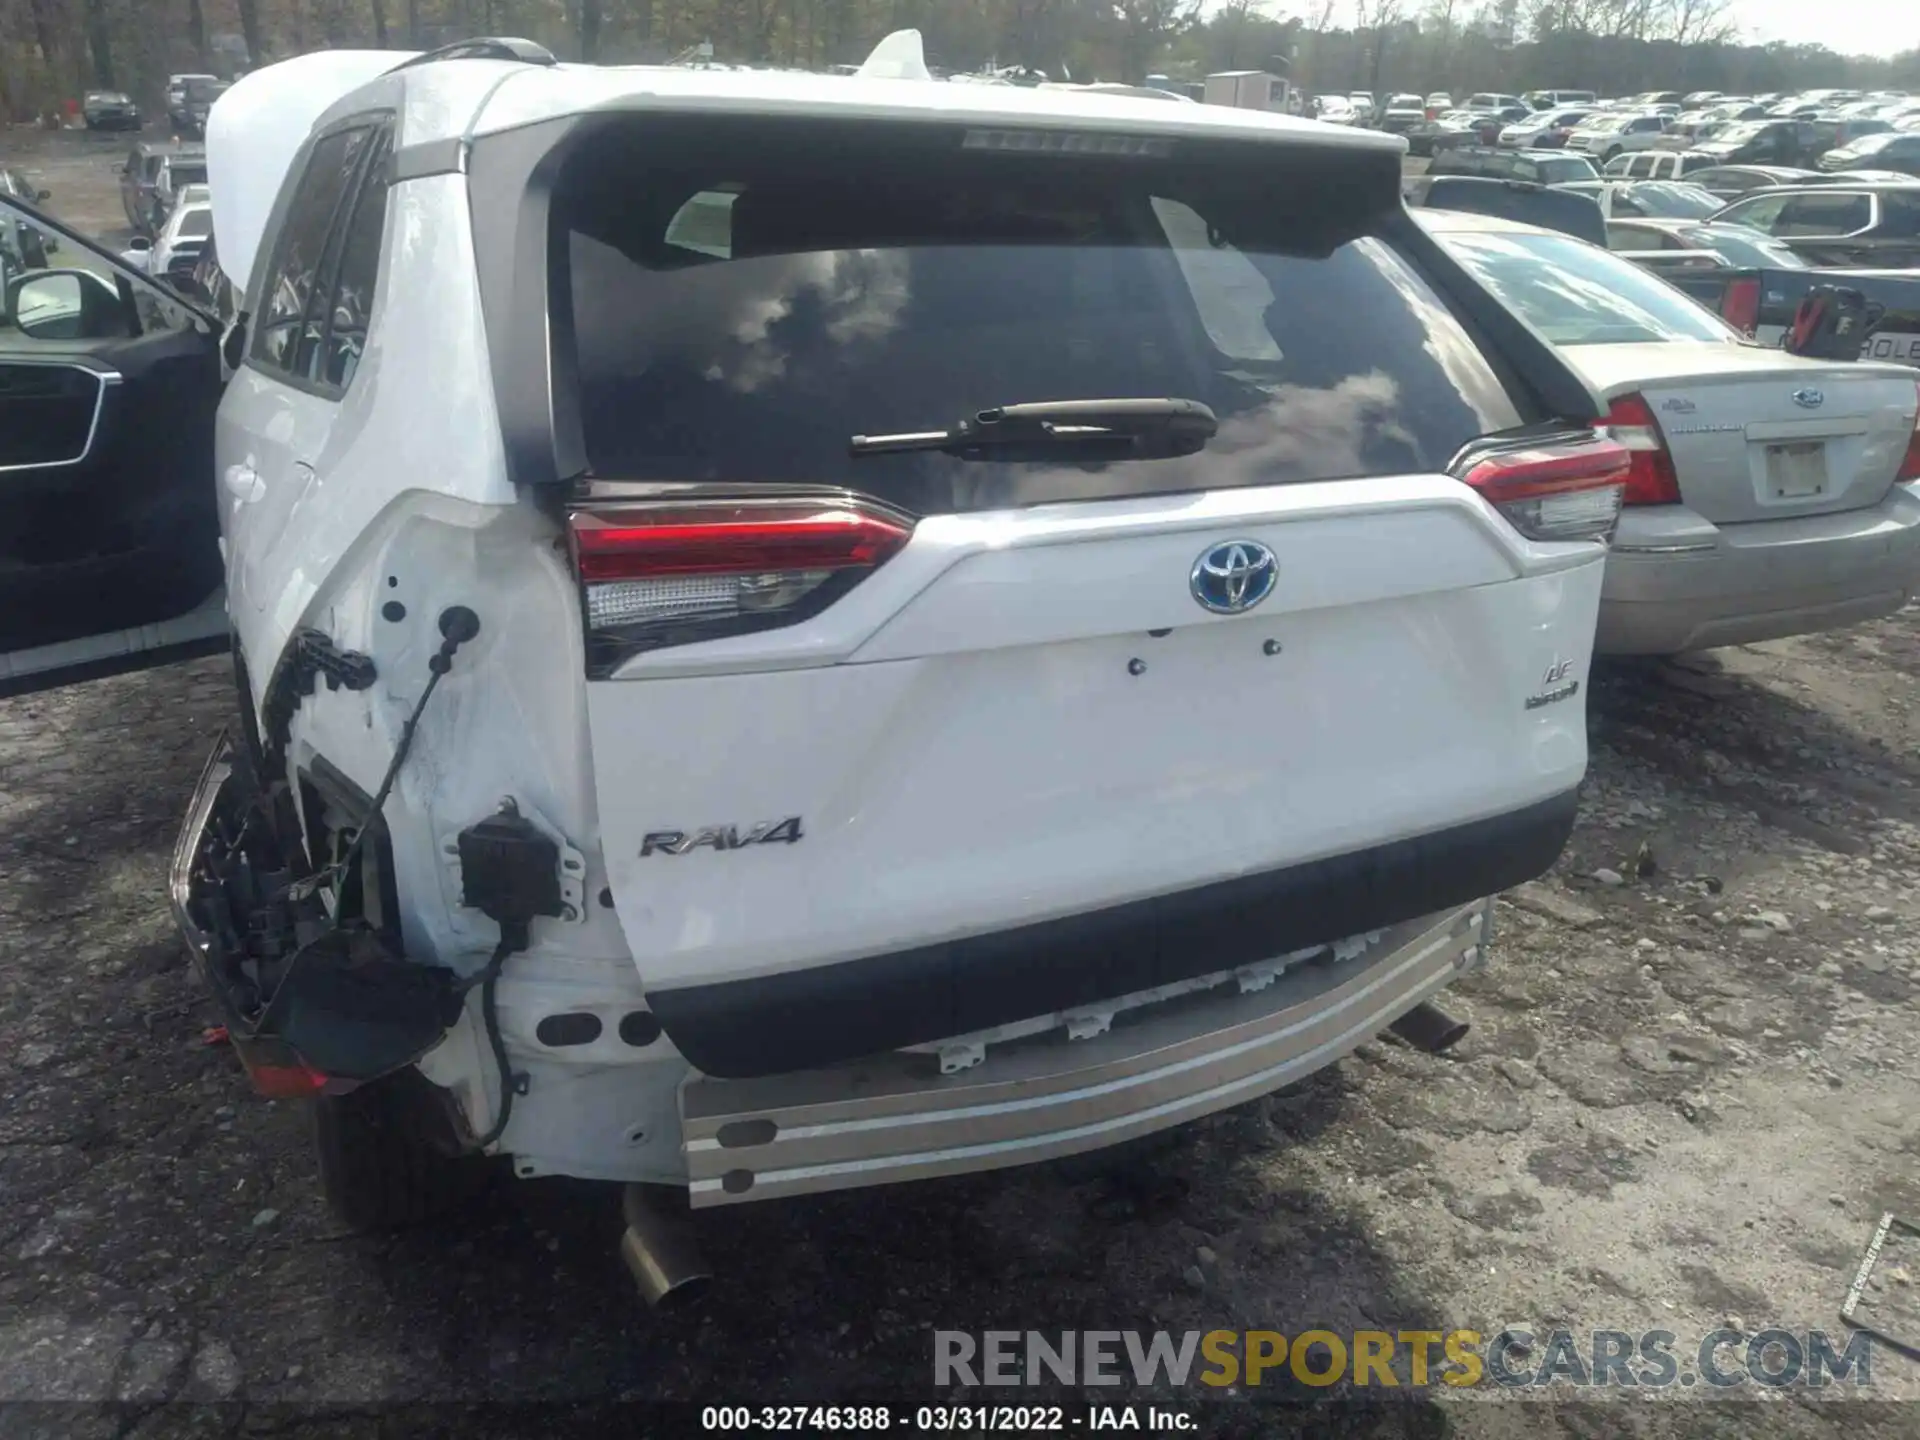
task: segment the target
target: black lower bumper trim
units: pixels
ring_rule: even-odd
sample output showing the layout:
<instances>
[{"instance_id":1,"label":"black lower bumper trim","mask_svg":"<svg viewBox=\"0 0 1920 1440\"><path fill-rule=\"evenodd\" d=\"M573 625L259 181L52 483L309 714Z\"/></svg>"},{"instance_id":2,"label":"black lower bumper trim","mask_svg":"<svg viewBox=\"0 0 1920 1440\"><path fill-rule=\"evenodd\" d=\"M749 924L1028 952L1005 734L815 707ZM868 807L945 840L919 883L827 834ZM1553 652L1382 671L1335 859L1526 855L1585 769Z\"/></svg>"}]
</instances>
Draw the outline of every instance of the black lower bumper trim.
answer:
<instances>
[{"instance_id":1,"label":"black lower bumper trim","mask_svg":"<svg viewBox=\"0 0 1920 1440\"><path fill-rule=\"evenodd\" d=\"M664 1030L694 1066L718 1078L748 1078L822 1066L908 1045L930 1042L1212 973L1412 919L1504 890L1545 873L1559 855L1573 827L1577 794L1571 791L1516 811L1356 852L1083 914L929 946L758 978L648 992L649 1004Z\"/></svg>"}]
</instances>

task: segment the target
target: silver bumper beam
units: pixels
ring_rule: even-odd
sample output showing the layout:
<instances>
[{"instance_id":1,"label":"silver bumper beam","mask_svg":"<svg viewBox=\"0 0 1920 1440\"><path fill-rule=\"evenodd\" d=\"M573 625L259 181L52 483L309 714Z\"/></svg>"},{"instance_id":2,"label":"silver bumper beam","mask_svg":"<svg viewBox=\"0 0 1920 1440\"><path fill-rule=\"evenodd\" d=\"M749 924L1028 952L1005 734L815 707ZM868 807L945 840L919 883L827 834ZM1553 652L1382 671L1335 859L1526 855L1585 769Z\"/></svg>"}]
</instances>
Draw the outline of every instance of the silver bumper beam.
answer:
<instances>
[{"instance_id":1,"label":"silver bumper beam","mask_svg":"<svg viewBox=\"0 0 1920 1440\"><path fill-rule=\"evenodd\" d=\"M943 1076L935 1055L898 1052L817 1071L747 1080L691 1079L680 1090L691 1203L699 1207L985 1170L1102 1148L1233 1106L1280 1088L1335 1061L1480 961L1491 903L1484 901L1390 929L1360 957L1344 962L1316 959L1289 968L1265 988L1245 994L1232 983L1131 1012L1095 1038L1071 1041L1061 1029L990 1047L983 1063Z\"/></svg>"}]
</instances>

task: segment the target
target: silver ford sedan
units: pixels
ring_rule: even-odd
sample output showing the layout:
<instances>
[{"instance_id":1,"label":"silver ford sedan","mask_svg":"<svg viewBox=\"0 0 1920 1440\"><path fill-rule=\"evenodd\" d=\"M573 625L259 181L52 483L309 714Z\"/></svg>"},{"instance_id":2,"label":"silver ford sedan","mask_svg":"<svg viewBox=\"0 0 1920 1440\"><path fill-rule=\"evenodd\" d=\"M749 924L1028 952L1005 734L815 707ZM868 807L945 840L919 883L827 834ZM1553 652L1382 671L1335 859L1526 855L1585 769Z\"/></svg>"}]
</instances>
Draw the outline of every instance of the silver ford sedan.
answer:
<instances>
[{"instance_id":1,"label":"silver ford sedan","mask_svg":"<svg viewBox=\"0 0 1920 1440\"><path fill-rule=\"evenodd\" d=\"M1633 467L1606 572L1596 649L1601 654L1666 654L1765 640L1857 623L1898 610L1920 590L1920 392L1911 368L1878 363L1815 361L1752 345L1679 291L1634 264L1567 235L1464 212L1419 211L1420 221L1514 311L1555 344L1610 406L1611 433L1633 452Z\"/></svg>"}]
</instances>

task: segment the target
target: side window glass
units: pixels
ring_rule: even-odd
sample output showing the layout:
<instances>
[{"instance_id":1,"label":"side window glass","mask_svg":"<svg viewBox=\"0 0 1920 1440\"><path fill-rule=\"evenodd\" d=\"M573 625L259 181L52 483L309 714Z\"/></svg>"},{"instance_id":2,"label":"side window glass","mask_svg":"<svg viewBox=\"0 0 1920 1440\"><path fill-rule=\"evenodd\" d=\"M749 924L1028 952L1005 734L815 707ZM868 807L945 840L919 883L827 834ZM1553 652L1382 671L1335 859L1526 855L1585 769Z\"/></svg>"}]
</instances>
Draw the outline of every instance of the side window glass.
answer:
<instances>
[{"instance_id":1,"label":"side window glass","mask_svg":"<svg viewBox=\"0 0 1920 1440\"><path fill-rule=\"evenodd\" d=\"M329 237L337 211L372 131L358 128L326 136L315 145L285 217L260 302L252 353L258 363L312 380L319 377L312 367L320 354L320 333L326 317L314 303Z\"/></svg>"},{"instance_id":2,"label":"side window glass","mask_svg":"<svg viewBox=\"0 0 1920 1440\"><path fill-rule=\"evenodd\" d=\"M322 347L321 378L328 384L344 389L351 381L365 347L378 277L391 166L390 135L381 131L343 234Z\"/></svg>"}]
</instances>

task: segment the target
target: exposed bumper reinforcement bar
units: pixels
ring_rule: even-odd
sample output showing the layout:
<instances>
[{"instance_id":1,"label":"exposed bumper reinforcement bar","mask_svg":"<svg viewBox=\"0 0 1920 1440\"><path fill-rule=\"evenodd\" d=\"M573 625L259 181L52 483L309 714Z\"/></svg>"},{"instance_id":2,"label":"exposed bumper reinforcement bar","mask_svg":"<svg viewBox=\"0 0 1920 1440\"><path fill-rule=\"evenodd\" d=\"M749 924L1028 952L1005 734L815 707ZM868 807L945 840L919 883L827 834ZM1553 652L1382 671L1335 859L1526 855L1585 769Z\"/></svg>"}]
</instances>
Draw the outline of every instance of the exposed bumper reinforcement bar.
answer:
<instances>
[{"instance_id":1,"label":"exposed bumper reinforcement bar","mask_svg":"<svg viewBox=\"0 0 1920 1440\"><path fill-rule=\"evenodd\" d=\"M1290 968L1265 989L1243 994L1233 983L1134 1012L1094 1039L1073 1041L1061 1029L994 1047L978 1066L942 1076L936 1055L895 1052L826 1069L746 1080L691 1079L681 1091L691 1202L695 1207L971 1172L1052 1158L1111 1145L1233 1106L1285 1085L1337 1060L1480 961L1490 920L1490 901L1477 902L1394 927L1362 957L1346 962L1314 960Z\"/></svg>"}]
</instances>

